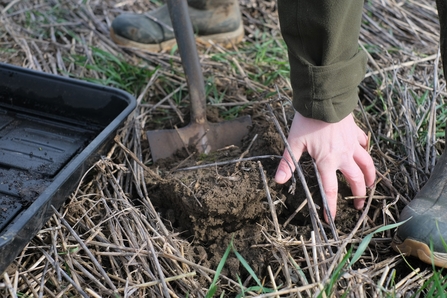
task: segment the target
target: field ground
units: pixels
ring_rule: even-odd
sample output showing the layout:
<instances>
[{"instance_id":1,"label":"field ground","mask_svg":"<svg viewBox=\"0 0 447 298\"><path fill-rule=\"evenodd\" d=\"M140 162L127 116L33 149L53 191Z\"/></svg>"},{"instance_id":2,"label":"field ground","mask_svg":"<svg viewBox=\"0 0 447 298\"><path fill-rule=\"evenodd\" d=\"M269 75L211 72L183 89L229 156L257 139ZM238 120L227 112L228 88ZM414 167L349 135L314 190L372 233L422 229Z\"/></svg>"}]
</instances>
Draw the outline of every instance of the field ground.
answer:
<instances>
[{"instance_id":1,"label":"field ground","mask_svg":"<svg viewBox=\"0 0 447 298\"><path fill-rule=\"evenodd\" d=\"M445 147L444 132L447 113L444 101L445 83L438 57L439 26L434 1L412 1L372 0L365 3L363 21L359 46L369 54L367 75L360 87L360 103L354 113L358 124L370 134L370 152L376 164L378 182L369 195L366 210L358 211L352 207L348 186L341 175L338 214L334 224L329 225L320 220L323 206L318 180L312 160L304 156L295 181L283 186L274 184L273 176L284 147L284 138L293 113L290 103L291 91L288 76L287 50L279 31L275 1L240 0L246 36L242 44L229 49L199 45L208 98L207 110L210 122L219 122L245 115L252 116L253 126L241 147L229 147L209 155L199 154L186 150L167 160L153 165L145 131L157 128L181 127L189 122L188 92L177 52L150 54L135 49L118 47L109 39L109 27L114 17L125 11L141 13L159 6L161 2L141 0L54 0L0 1L0 61L41 71L85 80L126 90L138 99L138 107L117 135L109 152L90 169L73 194L23 250L0 279L0 295L15 297L203 297L208 296L245 297L417 297L445 295L443 271L395 253L390 247L393 231L390 225L396 222L400 211L426 182L438 156Z\"/></svg>"}]
</instances>

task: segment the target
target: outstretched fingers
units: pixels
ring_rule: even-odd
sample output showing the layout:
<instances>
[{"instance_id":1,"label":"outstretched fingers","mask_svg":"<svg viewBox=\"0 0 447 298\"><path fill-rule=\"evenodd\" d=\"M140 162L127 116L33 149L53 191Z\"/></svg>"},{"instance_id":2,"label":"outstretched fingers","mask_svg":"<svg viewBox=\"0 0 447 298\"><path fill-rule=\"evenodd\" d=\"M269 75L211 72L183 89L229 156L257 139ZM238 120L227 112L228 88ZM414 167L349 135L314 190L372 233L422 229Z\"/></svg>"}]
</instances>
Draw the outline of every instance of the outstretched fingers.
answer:
<instances>
[{"instance_id":1,"label":"outstretched fingers","mask_svg":"<svg viewBox=\"0 0 447 298\"><path fill-rule=\"evenodd\" d=\"M364 206L366 195L366 187L369 187L373 185L375 180L375 169L373 161L370 155L359 144L352 157L339 164L326 161L317 163L317 165L321 178L322 185L324 190L331 216L335 219L337 206L338 184L336 172L338 169L345 177L350 186L353 195L357 197L354 201L354 207L359 210L363 208ZM328 221L326 213L324 212L325 220Z\"/></svg>"},{"instance_id":2,"label":"outstretched fingers","mask_svg":"<svg viewBox=\"0 0 447 298\"><path fill-rule=\"evenodd\" d=\"M340 121L335 123L327 123L319 120L303 117L296 111L291 127L288 140L292 153L297 161L300 159L303 152L308 151L311 157L315 159L321 178L330 213L334 219L336 214L338 189L337 170L342 172L351 186L352 193L356 196L360 196L364 197L354 201L354 206L358 209L362 208L364 204L366 192L366 187L374 185L375 175L375 168L371 157L366 150L368 143L368 136L356 125L351 113ZM295 168L291 157L287 149L284 151L283 158L279 164L275 177L276 182L280 184L286 183L291 177ZM327 216L325 212L325 218L327 222Z\"/></svg>"}]
</instances>

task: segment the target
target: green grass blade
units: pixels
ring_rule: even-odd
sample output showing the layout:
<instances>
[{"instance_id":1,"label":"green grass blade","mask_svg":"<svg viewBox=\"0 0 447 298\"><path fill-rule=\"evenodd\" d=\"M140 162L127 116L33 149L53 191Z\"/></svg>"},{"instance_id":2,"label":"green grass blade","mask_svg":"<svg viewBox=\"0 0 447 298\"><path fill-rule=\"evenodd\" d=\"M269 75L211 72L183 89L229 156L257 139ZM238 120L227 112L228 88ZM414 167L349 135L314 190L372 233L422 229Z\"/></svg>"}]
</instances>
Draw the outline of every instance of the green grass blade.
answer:
<instances>
[{"instance_id":1,"label":"green grass blade","mask_svg":"<svg viewBox=\"0 0 447 298\"><path fill-rule=\"evenodd\" d=\"M347 253L343 258L334 271L329 282L330 283L325 286L325 290L324 293L329 296L330 296L333 290L334 290L334 286L339 279L339 278L341 274L342 270L350 257L352 253L352 246ZM323 291L319 293L318 298L323 297Z\"/></svg>"},{"instance_id":2,"label":"green grass blade","mask_svg":"<svg viewBox=\"0 0 447 298\"><path fill-rule=\"evenodd\" d=\"M232 247L232 240L231 242L228 246L221 260L218 265L216 272L216 273L206 295L206 298L210 298L214 296L214 295L217 290L217 282L222 271L223 267L225 264Z\"/></svg>"},{"instance_id":3,"label":"green grass blade","mask_svg":"<svg viewBox=\"0 0 447 298\"><path fill-rule=\"evenodd\" d=\"M256 275L252 268L250 266L240 253L233 247L233 251L235 254L237 258L248 272L260 287L262 287L261 281L259 279Z\"/></svg>"},{"instance_id":4,"label":"green grass blade","mask_svg":"<svg viewBox=\"0 0 447 298\"><path fill-rule=\"evenodd\" d=\"M236 256L237 258L250 275L256 282L258 286L254 286L250 287L244 291L254 291L256 292L265 294L266 293L271 293L275 290L268 288L264 287L254 271L251 267L239 252L233 247L233 252ZM238 297L244 297L239 295L238 295Z\"/></svg>"},{"instance_id":5,"label":"green grass blade","mask_svg":"<svg viewBox=\"0 0 447 298\"><path fill-rule=\"evenodd\" d=\"M388 230L396 228L404 223L409 220L408 218L406 221L400 222L397 223L384 226L369 234L363 239L348 266L350 267L355 263L356 263L368 246L374 234L382 232Z\"/></svg>"}]
</instances>

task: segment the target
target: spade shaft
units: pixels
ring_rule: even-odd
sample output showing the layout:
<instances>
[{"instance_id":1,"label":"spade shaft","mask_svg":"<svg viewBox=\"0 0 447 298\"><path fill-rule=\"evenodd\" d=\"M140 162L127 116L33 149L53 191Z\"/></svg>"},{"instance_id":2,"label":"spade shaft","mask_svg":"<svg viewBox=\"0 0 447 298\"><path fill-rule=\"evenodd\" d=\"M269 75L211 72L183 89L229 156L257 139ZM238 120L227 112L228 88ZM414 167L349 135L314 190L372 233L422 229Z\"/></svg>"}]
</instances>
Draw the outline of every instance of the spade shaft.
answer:
<instances>
[{"instance_id":1,"label":"spade shaft","mask_svg":"<svg viewBox=\"0 0 447 298\"><path fill-rule=\"evenodd\" d=\"M194 36L192 24L189 15L186 0L168 0L167 3L171 18L175 36L178 44L178 49L185 74L191 102L190 107L191 105L191 122L202 123L206 122L206 98L204 81Z\"/></svg>"},{"instance_id":2,"label":"spade shaft","mask_svg":"<svg viewBox=\"0 0 447 298\"><path fill-rule=\"evenodd\" d=\"M215 150L230 145L240 145L242 139L248 132L251 121L250 116L239 117L239 118L219 123L208 123L206 116L206 99L204 79L198 55L193 31L193 27L190 19L186 0L167 0L167 3L177 44L186 78L189 93L190 103L190 123L185 127L179 129L157 130L147 132L152 158L154 162L161 158L166 158L171 156L177 151L182 148L194 146L199 152L208 154L211 150Z\"/></svg>"}]
</instances>

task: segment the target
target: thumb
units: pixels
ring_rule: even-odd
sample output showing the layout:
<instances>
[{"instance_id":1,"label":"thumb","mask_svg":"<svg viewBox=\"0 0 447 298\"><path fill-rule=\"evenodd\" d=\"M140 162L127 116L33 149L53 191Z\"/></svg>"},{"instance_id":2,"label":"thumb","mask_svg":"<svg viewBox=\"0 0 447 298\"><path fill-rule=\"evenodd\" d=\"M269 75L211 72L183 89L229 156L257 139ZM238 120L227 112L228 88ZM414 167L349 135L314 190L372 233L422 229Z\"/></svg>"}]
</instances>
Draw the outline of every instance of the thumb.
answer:
<instances>
[{"instance_id":1,"label":"thumb","mask_svg":"<svg viewBox=\"0 0 447 298\"><path fill-rule=\"evenodd\" d=\"M295 169L295 166L291 157L287 149L287 147L284 152L283 157L279 164L278 168L276 172L275 179L276 183L281 184L283 184L287 182L291 177ZM302 154L302 150L299 150L295 149L294 156L297 161L299 160Z\"/></svg>"}]
</instances>

